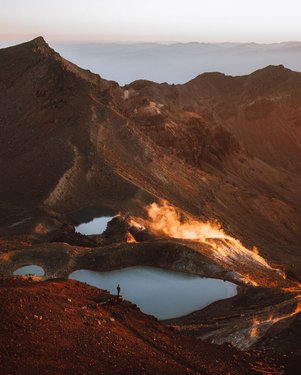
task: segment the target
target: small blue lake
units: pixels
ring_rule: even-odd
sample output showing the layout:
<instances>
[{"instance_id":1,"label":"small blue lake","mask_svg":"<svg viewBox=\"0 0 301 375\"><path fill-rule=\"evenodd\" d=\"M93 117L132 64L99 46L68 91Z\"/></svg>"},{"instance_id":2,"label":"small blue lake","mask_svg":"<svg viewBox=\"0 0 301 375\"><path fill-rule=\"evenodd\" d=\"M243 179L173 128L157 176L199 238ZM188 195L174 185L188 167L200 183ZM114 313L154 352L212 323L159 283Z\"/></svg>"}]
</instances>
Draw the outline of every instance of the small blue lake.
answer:
<instances>
[{"instance_id":1,"label":"small blue lake","mask_svg":"<svg viewBox=\"0 0 301 375\"><path fill-rule=\"evenodd\" d=\"M75 227L76 232L87 235L98 234L100 234L104 232L107 226L107 223L112 220L112 217L97 217L99 218L94 218L94 219L87 223L83 223Z\"/></svg>"},{"instance_id":2,"label":"small blue lake","mask_svg":"<svg viewBox=\"0 0 301 375\"><path fill-rule=\"evenodd\" d=\"M100 208L95 206L87 207L75 212L69 214L69 217L75 225L76 232L86 235L93 235L100 234L104 232L107 226L107 224L115 215L114 211L109 209Z\"/></svg>"},{"instance_id":3,"label":"small blue lake","mask_svg":"<svg viewBox=\"0 0 301 375\"><path fill-rule=\"evenodd\" d=\"M29 265L21 267L14 271L13 275L30 275L28 274L39 276L44 276L44 271L42 267L35 265Z\"/></svg>"}]
</instances>

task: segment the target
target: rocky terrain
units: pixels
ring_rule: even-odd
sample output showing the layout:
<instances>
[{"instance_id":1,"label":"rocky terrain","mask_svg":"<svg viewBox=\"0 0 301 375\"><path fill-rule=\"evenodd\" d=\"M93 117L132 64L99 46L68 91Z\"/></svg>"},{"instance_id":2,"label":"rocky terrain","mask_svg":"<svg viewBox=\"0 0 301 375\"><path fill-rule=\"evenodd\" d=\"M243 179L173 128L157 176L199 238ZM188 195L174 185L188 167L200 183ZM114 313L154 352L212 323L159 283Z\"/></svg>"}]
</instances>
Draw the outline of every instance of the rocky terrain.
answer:
<instances>
[{"instance_id":1,"label":"rocky terrain","mask_svg":"<svg viewBox=\"0 0 301 375\"><path fill-rule=\"evenodd\" d=\"M3 304L2 316L13 329L6 330L5 343L16 340L23 325L13 318L13 305L17 306L14 292L19 290L28 306L24 308L24 315L31 304L30 292L45 293L55 305L58 289L70 288L75 293L86 287L78 283L54 282L32 283L10 280L13 271L22 265L35 264L43 267L47 278L66 278L72 271L82 268L104 271L135 265L149 265L229 280L242 286L235 301L219 302L191 316L168 323L178 331L219 344L228 343L244 350L257 347L259 357L265 358L265 349L272 358L279 342L283 339L283 363L274 364L275 373L287 373L297 366L300 350L299 344L292 348L284 337L295 337L291 332L300 332L299 314L301 260L299 255L301 232L300 198L301 184L301 73L291 71L282 66L269 66L246 76L234 77L216 73L203 74L183 85L158 84L147 81L136 81L124 87L78 67L62 58L40 37L30 42L0 50L0 273L6 277L0 284L9 302ZM75 213L87 206L120 215L112 221L103 235L85 236L75 232ZM116 365L114 352L106 356L107 370ZM191 361L190 372L202 370L203 363ZM246 368L240 356L241 368L237 367L238 373L251 373L251 367ZM195 345L214 351L218 347L196 342L190 338ZM270 365L264 359L261 372L268 371ZM7 346L4 364L13 351ZM212 362L203 372L212 373ZM49 357L54 366L59 357ZM126 367L125 362L116 369L123 371ZM83 328L76 337L86 336ZM125 313L127 304L118 306ZM150 373L154 362L147 362ZM49 349L42 345L46 358ZM11 373L13 367L6 367L4 371ZM46 360L36 365L41 369ZM49 303L42 299L41 307ZM166 336L166 343L174 339Z\"/></svg>"},{"instance_id":2,"label":"rocky terrain","mask_svg":"<svg viewBox=\"0 0 301 375\"><path fill-rule=\"evenodd\" d=\"M78 282L57 280L45 282L25 280L6 280L0 284L1 305L0 310L1 319L0 334L1 353L0 360L0 374L50 374L57 373L76 374L91 373L113 374L136 374L140 373L151 374L157 373L172 374L261 374L263 368L279 374L289 361L285 358L262 358L261 351L241 352L230 346L220 346L206 343L178 333L162 325L154 318L141 313L135 305L112 296L108 293Z\"/></svg>"}]
</instances>

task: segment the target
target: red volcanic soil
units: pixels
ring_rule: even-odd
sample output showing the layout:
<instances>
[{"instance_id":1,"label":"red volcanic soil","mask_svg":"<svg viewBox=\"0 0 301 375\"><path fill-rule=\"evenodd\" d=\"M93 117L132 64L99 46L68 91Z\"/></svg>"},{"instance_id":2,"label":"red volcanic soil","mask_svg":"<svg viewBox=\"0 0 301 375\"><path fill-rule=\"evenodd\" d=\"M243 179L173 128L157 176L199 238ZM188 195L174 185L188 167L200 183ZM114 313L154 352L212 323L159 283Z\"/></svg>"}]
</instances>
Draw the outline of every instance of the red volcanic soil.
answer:
<instances>
[{"instance_id":1,"label":"red volcanic soil","mask_svg":"<svg viewBox=\"0 0 301 375\"><path fill-rule=\"evenodd\" d=\"M261 352L241 352L229 346L219 346L200 341L178 333L163 325L154 318L144 314L134 305L126 301L120 300L106 292L76 281L60 280L41 282L17 279L6 279L0 282L0 296L1 300L0 313L1 318L0 333L0 374L90 374L94 373L111 374L154 374L158 373L167 374L199 373L204 374L243 374L262 373L263 368L271 373L281 373L281 363L276 365L273 358L269 358L269 363L261 359Z\"/></svg>"}]
</instances>

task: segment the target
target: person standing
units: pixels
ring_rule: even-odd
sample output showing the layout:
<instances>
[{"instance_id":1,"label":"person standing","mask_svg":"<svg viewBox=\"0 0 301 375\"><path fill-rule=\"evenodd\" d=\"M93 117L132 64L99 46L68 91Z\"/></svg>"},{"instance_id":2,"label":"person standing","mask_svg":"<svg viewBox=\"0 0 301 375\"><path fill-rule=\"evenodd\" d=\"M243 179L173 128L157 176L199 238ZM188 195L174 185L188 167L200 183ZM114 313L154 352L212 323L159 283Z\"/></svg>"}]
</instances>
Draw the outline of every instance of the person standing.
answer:
<instances>
[{"instance_id":1,"label":"person standing","mask_svg":"<svg viewBox=\"0 0 301 375\"><path fill-rule=\"evenodd\" d=\"M120 294L121 289L119 284L118 283L116 290L117 289L118 296L119 298Z\"/></svg>"}]
</instances>

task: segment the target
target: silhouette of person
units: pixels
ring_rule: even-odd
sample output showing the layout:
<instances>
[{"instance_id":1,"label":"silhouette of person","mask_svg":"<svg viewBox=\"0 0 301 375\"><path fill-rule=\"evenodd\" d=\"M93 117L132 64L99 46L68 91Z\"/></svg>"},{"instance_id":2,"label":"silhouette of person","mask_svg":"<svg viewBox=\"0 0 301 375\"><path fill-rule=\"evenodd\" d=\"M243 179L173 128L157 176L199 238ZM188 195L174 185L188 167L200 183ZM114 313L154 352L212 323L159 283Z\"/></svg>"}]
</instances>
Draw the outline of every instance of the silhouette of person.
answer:
<instances>
[{"instance_id":1,"label":"silhouette of person","mask_svg":"<svg viewBox=\"0 0 301 375\"><path fill-rule=\"evenodd\" d=\"M118 284L116 289L117 289L118 296L120 296L120 293L121 289L119 284Z\"/></svg>"}]
</instances>

